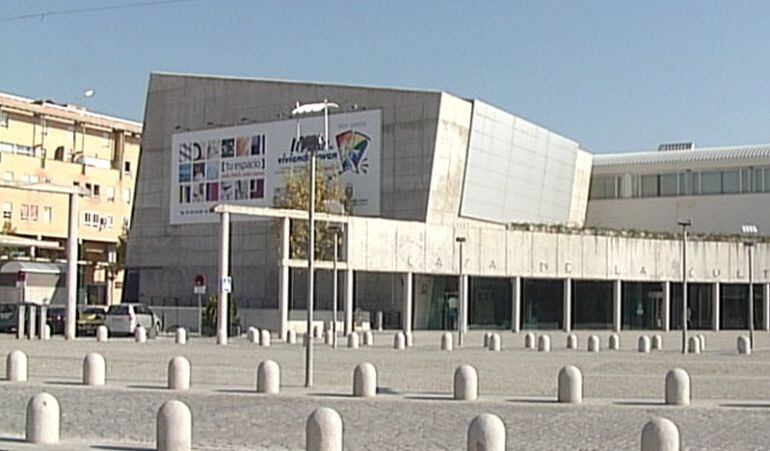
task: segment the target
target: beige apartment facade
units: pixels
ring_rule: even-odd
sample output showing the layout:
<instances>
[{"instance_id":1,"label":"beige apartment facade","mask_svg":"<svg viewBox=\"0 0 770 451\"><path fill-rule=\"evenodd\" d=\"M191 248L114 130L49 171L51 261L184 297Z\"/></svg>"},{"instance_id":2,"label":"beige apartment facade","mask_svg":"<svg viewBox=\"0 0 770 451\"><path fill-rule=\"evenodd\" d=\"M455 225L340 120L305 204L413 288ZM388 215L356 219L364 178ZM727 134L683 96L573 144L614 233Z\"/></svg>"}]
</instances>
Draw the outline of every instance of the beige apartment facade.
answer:
<instances>
[{"instance_id":1,"label":"beige apartment facade","mask_svg":"<svg viewBox=\"0 0 770 451\"><path fill-rule=\"evenodd\" d=\"M35 186L50 185L80 189L83 194L79 200L78 304L108 304L120 301L123 281L123 270L119 270L122 251L122 240L130 224L140 148L141 124L90 112L81 107L31 99L0 93L0 201L2 234L37 240L47 245L0 248L0 268L9 261L54 262L65 258L69 211L67 194L36 191ZM19 293L5 281L0 286L0 302L16 301ZM64 278L62 274L61 287L55 297L64 298ZM53 299L24 299L33 302L57 302Z\"/></svg>"}]
</instances>

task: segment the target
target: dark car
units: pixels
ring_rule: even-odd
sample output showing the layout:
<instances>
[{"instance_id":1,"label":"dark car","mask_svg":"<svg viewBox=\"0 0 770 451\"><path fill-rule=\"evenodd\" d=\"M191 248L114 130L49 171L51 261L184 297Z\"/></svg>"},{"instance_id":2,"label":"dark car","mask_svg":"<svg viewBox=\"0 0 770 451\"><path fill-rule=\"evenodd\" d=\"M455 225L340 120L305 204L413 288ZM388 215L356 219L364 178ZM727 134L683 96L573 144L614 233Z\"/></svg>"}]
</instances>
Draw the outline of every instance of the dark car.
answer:
<instances>
[{"instance_id":1,"label":"dark car","mask_svg":"<svg viewBox=\"0 0 770 451\"><path fill-rule=\"evenodd\" d=\"M5 333L12 333L16 331L17 327L17 304L0 304L0 332Z\"/></svg>"}]
</instances>

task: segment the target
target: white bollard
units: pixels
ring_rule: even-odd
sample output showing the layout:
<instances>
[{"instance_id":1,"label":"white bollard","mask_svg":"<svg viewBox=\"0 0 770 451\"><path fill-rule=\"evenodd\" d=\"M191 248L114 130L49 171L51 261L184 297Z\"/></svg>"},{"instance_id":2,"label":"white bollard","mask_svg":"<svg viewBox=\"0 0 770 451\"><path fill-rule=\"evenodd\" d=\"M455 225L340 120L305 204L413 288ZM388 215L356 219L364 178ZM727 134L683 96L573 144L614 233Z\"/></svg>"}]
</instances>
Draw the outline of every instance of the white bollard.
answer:
<instances>
[{"instance_id":1,"label":"white bollard","mask_svg":"<svg viewBox=\"0 0 770 451\"><path fill-rule=\"evenodd\" d=\"M658 417L647 422L643 428L641 436L641 451L679 451L680 447L680 442L679 431L677 427L672 421L662 417Z\"/></svg>"},{"instance_id":2,"label":"white bollard","mask_svg":"<svg viewBox=\"0 0 770 451\"><path fill-rule=\"evenodd\" d=\"M751 354L751 348L749 338L745 336L739 336L737 339L737 349L739 354Z\"/></svg>"},{"instance_id":3,"label":"white bollard","mask_svg":"<svg viewBox=\"0 0 770 451\"><path fill-rule=\"evenodd\" d=\"M475 417L471 422L468 429L467 438L467 451L506 451L506 432L504 423L498 416L488 413L484 413Z\"/></svg>"},{"instance_id":4,"label":"white bollard","mask_svg":"<svg viewBox=\"0 0 770 451\"><path fill-rule=\"evenodd\" d=\"M688 345L687 349L688 353L699 354L701 353L701 340L696 336L691 336L688 340Z\"/></svg>"},{"instance_id":5,"label":"white bollard","mask_svg":"<svg viewBox=\"0 0 770 451\"><path fill-rule=\"evenodd\" d=\"M544 334L539 336L538 341L538 351L541 352L550 352L551 347L550 342L550 336L546 334Z\"/></svg>"},{"instance_id":6,"label":"white bollard","mask_svg":"<svg viewBox=\"0 0 770 451\"><path fill-rule=\"evenodd\" d=\"M170 359L168 366L168 389L175 390L188 390L190 386L190 380L191 368L189 360L182 356L178 356Z\"/></svg>"},{"instance_id":7,"label":"white bollard","mask_svg":"<svg viewBox=\"0 0 770 451\"><path fill-rule=\"evenodd\" d=\"M50 340L51 336L51 329L50 325L46 324L45 324L42 329L41 336L42 340Z\"/></svg>"},{"instance_id":8,"label":"white bollard","mask_svg":"<svg viewBox=\"0 0 770 451\"><path fill-rule=\"evenodd\" d=\"M407 348L413 347L414 346L413 337L413 333L410 331L405 333L406 345Z\"/></svg>"},{"instance_id":9,"label":"white bollard","mask_svg":"<svg viewBox=\"0 0 770 451\"><path fill-rule=\"evenodd\" d=\"M582 403L582 385L582 373L579 368L572 366L566 366L561 369L558 375L558 402L563 403L570 403L577 404Z\"/></svg>"},{"instance_id":10,"label":"white bollard","mask_svg":"<svg viewBox=\"0 0 770 451\"><path fill-rule=\"evenodd\" d=\"M456 369L454 375L454 400L465 400L467 401L478 399L478 375L476 369L472 366L465 364L463 364Z\"/></svg>"},{"instance_id":11,"label":"white bollard","mask_svg":"<svg viewBox=\"0 0 770 451\"><path fill-rule=\"evenodd\" d=\"M297 336L296 331L290 329L287 333L287 343L290 344L296 344L297 340Z\"/></svg>"},{"instance_id":12,"label":"white bollard","mask_svg":"<svg viewBox=\"0 0 770 451\"><path fill-rule=\"evenodd\" d=\"M638 344L638 352L643 353L649 353L651 348L650 338L648 336L644 335L639 337Z\"/></svg>"},{"instance_id":13,"label":"white bollard","mask_svg":"<svg viewBox=\"0 0 770 451\"><path fill-rule=\"evenodd\" d=\"M697 336L700 342L700 348L702 352L705 352L706 348L706 340L704 335L702 334L697 335Z\"/></svg>"},{"instance_id":14,"label":"white bollard","mask_svg":"<svg viewBox=\"0 0 770 451\"><path fill-rule=\"evenodd\" d=\"M535 335L532 333L527 333L525 336L524 345L525 349L534 349L535 347Z\"/></svg>"},{"instance_id":15,"label":"white bollard","mask_svg":"<svg viewBox=\"0 0 770 451\"><path fill-rule=\"evenodd\" d=\"M399 331L400 332L395 333L394 338L394 346L393 344L394 349L401 350L405 349L406 345L405 340L405 336L403 332Z\"/></svg>"},{"instance_id":16,"label":"white bollard","mask_svg":"<svg viewBox=\"0 0 770 451\"><path fill-rule=\"evenodd\" d=\"M490 332L486 332L483 337L483 346L486 348L490 347L489 346L489 342L491 338L492 333Z\"/></svg>"},{"instance_id":17,"label":"white bollard","mask_svg":"<svg viewBox=\"0 0 770 451\"><path fill-rule=\"evenodd\" d=\"M103 325L101 325L97 327L96 334L96 338L97 342L106 342L108 339L109 333L107 327Z\"/></svg>"},{"instance_id":18,"label":"white bollard","mask_svg":"<svg viewBox=\"0 0 770 451\"><path fill-rule=\"evenodd\" d=\"M169 400L162 404L157 414L156 433L156 445L157 451L190 451L192 448L192 416L189 407L183 402L176 400Z\"/></svg>"},{"instance_id":19,"label":"white bollard","mask_svg":"<svg viewBox=\"0 0 770 451\"><path fill-rule=\"evenodd\" d=\"M588 339L587 344L587 348L588 352L599 352L600 350L600 344L599 337L595 335L591 335Z\"/></svg>"},{"instance_id":20,"label":"white bollard","mask_svg":"<svg viewBox=\"0 0 770 451\"><path fill-rule=\"evenodd\" d=\"M354 331L347 335L347 347L351 349L358 349L359 347L359 336L357 332Z\"/></svg>"},{"instance_id":21,"label":"white bollard","mask_svg":"<svg viewBox=\"0 0 770 451\"><path fill-rule=\"evenodd\" d=\"M83 384L87 386L105 386L106 364L104 357L98 353L90 353L84 358L83 365Z\"/></svg>"},{"instance_id":22,"label":"white bollard","mask_svg":"<svg viewBox=\"0 0 770 451\"><path fill-rule=\"evenodd\" d=\"M306 451L343 451L343 425L341 417L336 411L330 408L320 407L311 413L306 422Z\"/></svg>"},{"instance_id":23,"label":"white bollard","mask_svg":"<svg viewBox=\"0 0 770 451\"><path fill-rule=\"evenodd\" d=\"M616 334L611 334L609 337L608 349L611 350L619 350L620 348L620 339L618 335Z\"/></svg>"},{"instance_id":24,"label":"white bollard","mask_svg":"<svg viewBox=\"0 0 770 451\"><path fill-rule=\"evenodd\" d=\"M331 346L333 345L334 339L334 335L332 329L328 329L324 331L324 341L326 345Z\"/></svg>"},{"instance_id":25,"label":"white bollard","mask_svg":"<svg viewBox=\"0 0 770 451\"><path fill-rule=\"evenodd\" d=\"M270 360L265 360L258 365L257 374L257 393L274 394L278 394L280 391L280 368L276 361Z\"/></svg>"},{"instance_id":26,"label":"white bollard","mask_svg":"<svg viewBox=\"0 0 770 451\"><path fill-rule=\"evenodd\" d=\"M258 328L253 327L249 327L247 331L247 339L250 343L254 343L255 344L259 342L259 336L260 332Z\"/></svg>"},{"instance_id":27,"label":"white bollard","mask_svg":"<svg viewBox=\"0 0 770 451\"><path fill-rule=\"evenodd\" d=\"M578 347L578 339L576 335L572 334L571 334L567 336L567 341L566 345L567 349L577 349Z\"/></svg>"},{"instance_id":28,"label":"white bollard","mask_svg":"<svg viewBox=\"0 0 770 451\"><path fill-rule=\"evenodd\" d=\"M28 359L26 354L19 350L15 350L7 355L6 364L6 377L9 382L23 382L27 381L28 373Z\"/></svg>"},{"instance_id":29,"label":"white bollard","mask_svg":"<svg viewBox=\"0 0 770 451\"><path fill-rule=\"evenodd\" d=\"M374 338L372 330L368 330L364 332L363 337L363 342L364 346L373 346L374 344Z\"/></svg>"},{"instance_id":30,"label":"white bollard","mask_svg":"<svg viewBox=\"0 0 770 451\"><path fill-rule=\"evenodd\" d=\"M665 385L665 404L674 405L686 406L690 404L690 379L689 374L683 369L678 368L671 370L666 374Z\"/></svg>"},{"instance_id":31,"label":"white bollard","mask_svg":"<svg viewBox=\"0 0 770 451\"><path fill-rule=\"evenodd\" d=\"M182 327L178 327L175 331L175 343L181 345L185 345L187 341L187 333L186 329Z\"/></svg>"},{"instance_id":32,"label":"white bollard","mask_svg":"<svg viewBox=\"0 0 770 451\"><path fill-rule=\"evenodd\" d=\"M262 329L260 332L260 346L265 347L270 347L271 343L271 336L270 331L266 329Z\"/></svg>"},{"instance_id":33,"label":"white bollard","mask_svg":"<svg viewBox=\"0 0 770 451\"><path fill-rule=\"evenodd\" d=\"M663 348L663 343L662 336L657 334L652 336L651 349L654 350L662 350Z\"/></svg>"},{"instance_id":34,"label":"white bollard","mask_svg":"<svg viewBox=\"0 0 770 451\"><path fill-rule=\"evenodd\" d=\"M313 328L313 335L315 339L322 339L323 337L323 326L321 325L315 325Z\"/></svg>"},{"instance_id":35,"label":"white bollard","mask_svg":"<svg viewBox=\"0 0 770 451\"><path fill-rule=\"evenodd\" d=\"M135 328L134 334L135 342L140 343L145 343L147 339L147 334L146 329L142 326L140 325Z\"/></svg>"},{"instance_id":36,"label":"white bollard","mask_svg":"<svg viewBox=\"0 0 770 451\"><path fill-rule=\"evenodd\" d=\"M60 408L58 400L50 394L43 392L35 395L30 399L27 405L26 416L26 442L38 444L55 444L59 442L60 436Z\"/></svg>"},{"instance_id":37,"label":"white bollard","mask_svg":"<svg viewBox=\"0 0 770 451\"><path fill-rule=\"evenodd\" d=\"M490 339L488 350L491 351L497 352L501 351L501 337L498 333L493 333Z\"/></svg>"},{"instance_id":38,"label":"white bollard","mask_svg":"<svg viewBox=\"0 0 770 451\"><path fill-rule=\"evenodd\" d=\"M377 388L377 372L375 367L373 364L366 362L362 362L357 365L354 370L353 393L353 397L375 397Z\"/></svg>"},{"instance_id":39,"label":"white bollard","mask_svg":"<svg viewBox=\"0 0 770 451\"><path fill-rule=\"evenodd\" d=\"M441 350L444 351L452 351L453 349L453 337L451 332L446 332L442 334L441 339Z\"/></svg>"}]
</instances>

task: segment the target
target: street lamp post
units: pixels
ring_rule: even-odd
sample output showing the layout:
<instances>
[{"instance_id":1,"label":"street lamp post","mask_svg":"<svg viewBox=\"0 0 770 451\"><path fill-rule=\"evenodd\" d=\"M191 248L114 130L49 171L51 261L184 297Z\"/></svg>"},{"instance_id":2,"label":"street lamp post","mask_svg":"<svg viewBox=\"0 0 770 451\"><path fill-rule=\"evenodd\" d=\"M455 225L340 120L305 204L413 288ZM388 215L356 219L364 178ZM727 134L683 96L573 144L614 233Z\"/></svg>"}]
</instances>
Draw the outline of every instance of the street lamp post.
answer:
<instances>
[{"instance_id":1,"label":"street lamp post","mask_svg":"<svg viewBox=\"0 0 770 451\"><path fill-rule=\"evenodd\" d=\"M678 225L682 228L682 264L683 296L682 319L682 352L683 354L687 352L687 327L688 305L688 287L687 254L687 244L688 228L692 226L692 222L689 218L685 220L678 221Z\"/></svg>"},{"instance_id":2,"label":"street lamp post","mask_svg":"<svg viewBox=\"0 0 770 451\"><path fill-rule=\"evenodd\" d=\"M315 152L319 146L314 145L308 147L309 173L308 232L307 254L308 262L307 327L305 382L305 387L312 387L313 383L313 316L315 291L314 284L314 258L315 236L314 224L315 206L315 175L316 169ZM328 150L328 111L330 107L335 108L339 106L326 100L319 103L301 104L297 102L296 107L292 110L291 115L296 116L324 112L324 133L323 146L324 150Z\"/></svg>"},{"instance_id":3,"label":"street lamp post","mask_svg":"<svg viewBox=\"0 0 770 451\"><path fill-rule=\"evenodd\" d=\"M328 227L332 231L334 240L333 259L333 293L332 297L333 311L332 332L333 336L332 344L333 348L337 348L338 344L337 322L338 298L338 281L339 239L341 227L340 223L331 223ZM324 201L326 212L334 214L341 215L345 213L343 204L336 200L328 200Z\"/></svg>"},{"instance_id":4,"label":"street lamp post","mask_svg":"<svg viewBox=\"0 0 770 451\"><path fill-rule=\"evenodd\" d=\"M464 342L464 337L465 329L464 325L466 320L466 298L465 294L466 292L465 281L463 273L463 246L466 240L467 239L461 236L456 238L455 240L459 245L459 282L458 280L459 294L458 329L458 346L463 348Z\"/></svg>"},{"instance_id":5,"label":"street lamp post","mask_svg":"<svg viewBox=\"0 0 770 451\"><path fill-rule=\"evenodd\" d=\"M753 283L753 249L755 242L755 237L758 233L758 226L751 224L742 225L743 243L748 252L748 281L749 285L748 290L748 315L750 348L754 349L754 306Z\"/></svg>"}]
</instances>

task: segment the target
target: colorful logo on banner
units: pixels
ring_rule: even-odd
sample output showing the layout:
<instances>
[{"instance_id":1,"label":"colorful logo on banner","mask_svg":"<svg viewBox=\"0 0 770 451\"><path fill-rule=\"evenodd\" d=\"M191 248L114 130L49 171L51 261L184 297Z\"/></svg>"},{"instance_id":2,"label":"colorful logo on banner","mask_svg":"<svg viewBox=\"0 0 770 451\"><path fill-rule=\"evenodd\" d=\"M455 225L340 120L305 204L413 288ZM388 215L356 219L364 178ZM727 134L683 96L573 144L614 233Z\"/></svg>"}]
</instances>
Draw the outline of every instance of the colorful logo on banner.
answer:
<instances>
[{"instance_id":1,"label":"colorful logo on banner","mask_svg":"<svg viewBox=\"0 0 770 451\"><path fill-rule=\"evenodd\" d=\"M340 173L349 172L366 174L369 168L368 159L366 155L371 139L370 137L360 132L349 130L336 135L336 140L338 151L338 155L340 162Z\"/></svg>"}]
</instances>

